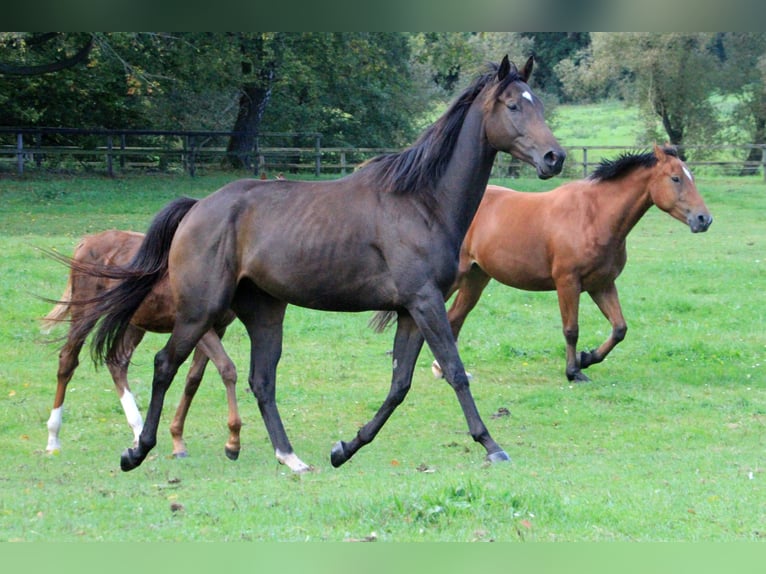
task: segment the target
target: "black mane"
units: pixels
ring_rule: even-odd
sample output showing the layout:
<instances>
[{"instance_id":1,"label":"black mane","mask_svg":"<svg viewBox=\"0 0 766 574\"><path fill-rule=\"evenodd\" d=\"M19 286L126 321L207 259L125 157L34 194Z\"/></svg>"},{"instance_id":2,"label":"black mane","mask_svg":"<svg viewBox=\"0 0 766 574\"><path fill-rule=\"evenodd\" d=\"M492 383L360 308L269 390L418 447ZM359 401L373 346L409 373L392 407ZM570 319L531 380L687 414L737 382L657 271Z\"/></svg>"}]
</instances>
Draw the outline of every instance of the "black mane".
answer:
<instances>
[{"instance_id":1,"label":"black mane","mask_svg":"<svg viewBox=\"0 0 766 574\"><path fill-rule=\"evenodd\" d=\"M450 161L460 131L468 109L484 88L497 77L498 65L490 62L488 71L474 80L474 82L456 98L445 113L421 135L412 146L398 153L381 155L368 161L364 167L379 170L381 178L378 183L386 190L393 193L402 194L412 193L430 187L440 179ZM518 72L513 69L495 88L493 95L499 93L512 83L523 79Z\"/></svg>"},{"instance_id":2,"label":"black mane","mask_svg":"<svg viewBox=\"0 0 766 574\"><path fill-rule=\"evenodd\" d=\"M621 155L617 158L613 160L603 159L595 170L590 174L589 179L593 180L604 181L614 180L622 177L640 167L646 168L650 168L656 165L657 159L654 152L648 152L632 153L628 152ZM661 148L668 155L678 157L677 150L673 147L666 147Z\"/></svg>"}]
</instances>

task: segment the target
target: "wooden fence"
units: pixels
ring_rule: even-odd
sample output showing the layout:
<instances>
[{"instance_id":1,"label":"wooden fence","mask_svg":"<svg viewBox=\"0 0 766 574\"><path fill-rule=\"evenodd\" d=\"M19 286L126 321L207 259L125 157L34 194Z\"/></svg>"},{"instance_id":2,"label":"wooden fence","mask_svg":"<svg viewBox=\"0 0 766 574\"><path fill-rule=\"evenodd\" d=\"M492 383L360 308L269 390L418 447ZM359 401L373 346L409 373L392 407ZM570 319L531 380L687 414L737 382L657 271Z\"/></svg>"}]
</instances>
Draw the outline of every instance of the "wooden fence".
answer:
<instances>
[{"instance_id":1,"label":"wooden fence","mask_svg":"<svg viewBox=\"0 0 766 574\"><path fill-rule=\"evenodd\" d=\"M0 171L14 171L19 175L29 170L102 171L111 176L132 171L184 172L194 177L200 170L218 169L229 154L225 145L236 132L214 131L92 130L68 128L0 128ZM376 155L398 151L390 148L322 147L320 133L262 133L255 140L253 148L238 156L255 176L273 177L281 173L307 172L316 175L349 173L358 164ZM754 175L760 173L766 182L766 145L685 146L689 158L687 162L697 173L730 175ZM627 151L636 151L635 147L613 146L565 146L568 155L564 174L570 177L584 177L604 158L613 158ZM499 154L492 174L500 178L532 174L531 168L505 154ZM757 150L757 160L746 161L753 147Z\"/></svg>"}]
</instances>

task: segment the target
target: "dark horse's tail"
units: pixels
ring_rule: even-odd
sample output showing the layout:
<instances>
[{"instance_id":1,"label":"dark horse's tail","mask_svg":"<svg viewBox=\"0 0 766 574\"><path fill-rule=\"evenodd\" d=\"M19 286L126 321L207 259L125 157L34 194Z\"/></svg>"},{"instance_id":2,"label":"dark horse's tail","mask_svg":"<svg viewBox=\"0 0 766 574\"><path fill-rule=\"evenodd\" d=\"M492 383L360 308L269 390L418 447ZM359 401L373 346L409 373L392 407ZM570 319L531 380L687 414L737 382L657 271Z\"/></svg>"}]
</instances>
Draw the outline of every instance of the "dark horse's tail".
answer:
<instances>
[{"instance_id":1,"label":"dark horse's tail","mask_svg":"<svg viewBox=\"0 0 766 574\"><path fill-rule=\"evenodd\" d=\"M92 356L95 362L117 362L125 353L122 345L125 333L135 312L153 288L167 273L169 249L174 235L182 219L199 200L185 197L174 200L163 208L154 218L139 249L127 266L96 269L89 272L120 280L118 284L102 293L87 308L86 313L93 321L84 320L82 325L91 327L94 321L100 319L100 323L94 335L92 346Z\"/></svg>"}]
</instances>

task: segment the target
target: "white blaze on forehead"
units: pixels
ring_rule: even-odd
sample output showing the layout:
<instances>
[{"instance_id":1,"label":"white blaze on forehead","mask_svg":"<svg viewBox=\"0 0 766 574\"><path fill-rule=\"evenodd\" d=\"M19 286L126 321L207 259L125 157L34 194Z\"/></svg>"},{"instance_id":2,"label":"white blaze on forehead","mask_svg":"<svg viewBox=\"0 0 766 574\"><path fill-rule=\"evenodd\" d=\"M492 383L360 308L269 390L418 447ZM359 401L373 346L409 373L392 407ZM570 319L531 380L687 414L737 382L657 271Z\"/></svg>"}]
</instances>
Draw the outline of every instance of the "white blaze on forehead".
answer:
<instances>
[{"instance_id":1,"label":"white blaze on forehead","mask_svg":"<svg viewBox=\"0 0 766 574\"><path fill-rule=\"evenodd\" d=\"M522 94L522 97L533 103L534 103L534 100L532 94L528 91L525 90Z\"/></svg>"},{"instance_id":2,"label":"white blaze on forehead","mask_svg":"<svg viewBox=\"0 0 766 574\"><path fill-rule=\"evenodd\" d=\"M689 169L684 165L685 166L682 166L683 171L687 177L690 181L693 181L693 177Z\"/></svg>"}]
</instances>

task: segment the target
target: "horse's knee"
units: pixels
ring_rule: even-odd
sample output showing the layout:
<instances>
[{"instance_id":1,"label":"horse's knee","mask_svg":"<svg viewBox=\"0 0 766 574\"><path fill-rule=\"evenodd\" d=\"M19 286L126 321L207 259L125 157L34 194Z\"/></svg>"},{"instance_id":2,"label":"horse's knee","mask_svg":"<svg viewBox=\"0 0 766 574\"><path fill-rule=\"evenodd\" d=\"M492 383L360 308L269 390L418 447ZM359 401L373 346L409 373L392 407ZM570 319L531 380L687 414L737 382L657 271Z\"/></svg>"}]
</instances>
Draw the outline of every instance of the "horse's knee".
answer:
<instances>
[{"instance_id":1,"label":"horse's knee","mask_svg":"<svg viewBox=\"0 0 766 574\"><path fill-rule=\"evenodd\" d=\"M616 343L618 343L624 340L628 329L626 324L622 324L614 327L613 330L613 337Z\"/></svg>"},{"instance_id":2,"label":"horse's knee","mask_svg":"<svg viewBox=\"0 0 766 574\"><path fill-rule=\"evenodd\" d=\"M236 384L237 378L237 372L236 367L232 362L228 362L219 369L219 373L224 383Z\"/></svg>"},{"instance_id":3,"label":"horse's knee","mask_svg":"<svg viewBox=\"0 0 766 574\"><path fill-rule=\"evenodd\" d=\"M576 344L579 337L579 325L575 324L576 325L564 326L563 330L563 334L566 341L571 344Z\"/></svg>"}]
</instances>

